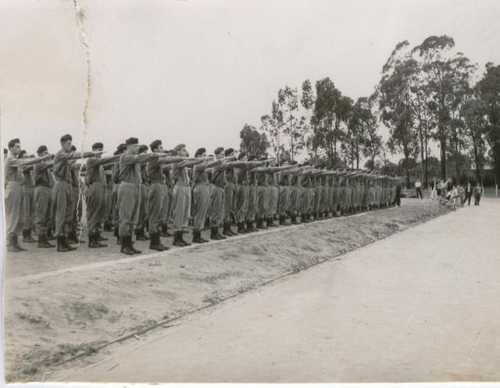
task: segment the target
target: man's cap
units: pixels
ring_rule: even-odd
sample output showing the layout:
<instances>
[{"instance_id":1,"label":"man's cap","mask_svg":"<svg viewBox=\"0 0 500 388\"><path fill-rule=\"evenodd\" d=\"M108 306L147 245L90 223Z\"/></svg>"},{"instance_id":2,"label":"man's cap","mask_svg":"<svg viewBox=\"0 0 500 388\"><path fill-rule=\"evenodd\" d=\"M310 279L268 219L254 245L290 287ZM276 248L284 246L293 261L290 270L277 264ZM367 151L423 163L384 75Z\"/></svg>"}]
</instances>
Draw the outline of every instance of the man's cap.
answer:
<instances>
[{"instance_id":1,"label":"man's cap","mask_svg":"<svg viewBox=\"0 0 500 388\"><path fill-rule=\"evenodd\" d=\"M182 144L178 144L174 149L176 152L182 150L180 149L186 148L186 145L181 143Z\"/></svg>"},{"instance_id":2,"label":"man's cap","mask_svg":"<svg viewBox=\"0 0 500 388\"><path fill-rule=\"evenodd\" d=\"M238 160L242 160L248 155L244 152L240 152L238 156Z\"/></svg>"},{"instance_id":3,"label":"man's cap","mask_svg":"<svg viewBox=\"0 0 500 388\"><path fill-rule=\"evenodd\" d=\"M203 154L206 153L206 148L200 147L202 148L197 149L195 153L195 157L198 157Z\"/></svg>"},{"instance_id":4,"label":"man's cap","mask_svg":"<svg viewBox=\"0 0 500 388\"><path fill-rule=\"evenodd\" d=\"M48 151L48 149L46 145L42 145L40 146L39 146L37 150L37 154L40 155L44 152Z\"/></svg>"},{"instance_id":5,"label":"man's cap","mask_svg":"<svg viewBox=\"0 0 500 388\"><path fill-rule=\"evenodd\" d=\"M215 155L218 155L224 152L224 148L222 147L217 147L214 152Z\"/></svg>"},{"instance_id":6,"label":"man's cap","mask_svg":"<svg viewBox=\"0 0 500 388\"><path fill-rule=\"evenodd\" d=\"M151 151L152 151L161 145L162 145L162 141L158 139L156 140L154 140L151 144L150 142L150 147Z\"/></svg>"},{"instance_id":7,"label":"man's cap","mask_svg":"<svg viewBox=\"0 0 500 388\"><path fill-rule=\"evenodd\" d=\"M101 149L103 149L103 143L101 142L97 142L92 145L92 150Z\"/></svg>"},{"instance_id":8,"label":"man's cap","mask_svg":"<svg viewBox=\"0 0 500 388\"><path fill-rule=\"evenodd\" d=\"M148 150L148 146L146 145L140 145L138 151L139 153L143 153L147 151Z\"/></svg>"},{"instance_id":9,"label":"man's cap","mask_svg":"<svg viewBox=\"0 0 500 388\"><path fill-rule=\"evenodd\" d=\"M21 150L18 155L19 158L21 158L28 152L25 150Z\"/></svg>"},{"instance_id":10,"label":"man's cap","mask_svg":"<svg viewBox=\"0 0 500 388\"><path fill-rule=\"evenodd\" d=\"M74 145L71 146L71 151L74 151L72 152L76 151L76 146Z\"/></svg>"},{"instance_id":11,"label":"man's cap","mask_svg":"<svg viewBox=\"0 0 500 388\"><path fill-rule=\"evenodd\" d=\"M66 134L64 135L60 138L60 142L63 143L68 141L72 141L72 136L70 134Z\"/></svg>"},{"instance_id":12,"label":"man's cap","mask_svg":"<svg viewBox=\"0 0 500 388\"><path fill-rule=\"evenodd\" d=\"M224 154L226 157L232 155L230 154L234 153L234 149L233 148L229 148L225 150L224 153Z\"/></svg>"},{"instance_id":13,"label":"man's cap","mask_svg":"<svg viewBox=\"0 0 500 388\"><path fill-rule=\"evenodd\" d=\"M138 138L134 137L129 137L131 138L126 139L125 143L127 146L130 145L135 145L139 143Z\"/></svg>"}]
</instances>

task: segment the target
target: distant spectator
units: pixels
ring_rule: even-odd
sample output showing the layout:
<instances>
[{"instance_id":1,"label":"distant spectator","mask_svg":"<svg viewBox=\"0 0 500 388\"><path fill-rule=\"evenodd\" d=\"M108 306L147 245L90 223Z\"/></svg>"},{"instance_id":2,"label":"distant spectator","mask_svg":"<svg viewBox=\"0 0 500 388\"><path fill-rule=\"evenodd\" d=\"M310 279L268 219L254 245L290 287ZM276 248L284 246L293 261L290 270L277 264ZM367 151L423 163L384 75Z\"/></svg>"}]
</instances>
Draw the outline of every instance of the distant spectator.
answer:
<instances>
[{"instance_id":1,"label":"distant spectator","mask_svg":"<svg viewBox=\"0 0 500 388\"><path fill-rule=\"evenodd\" d=\"M422 193L422 183L418 178L415 183L415 186L417 199L421 199L423 198Z\"/></svg>"},{"instance_id":2,"label":"distant spectator","mask_svg":"<svg viewBox=\"0 0 500 388\"><path fill-rule=\"evenodd\" d=\"M459 201L460 206L462 207L464 206L465 198L465 192L464 188L460 183L457 188Z\"/></svg>"},{"instance_id":3,"label":"distant spectator","mask_svg":"<svg viewBox=\"0 0 500 388\"><path fill-rule=\"evenodd\" d=\"M455 211L456 207L456 206L459 200L458 190L457 186L454 185L450 191L448 193L448 198L449 202Z\"/></svg>"},{"instance_id":4,"label":"distant spectator","mask_svg":"<svg viewBox=\"0 0 500 388\"><path fill-rule=\"evenodd\" d=\"M474 197L474 204L475 206L479 206L482 194L483 194L483 190L482 187L479 182L478 182L474 188L474 193L473 191Z\"/></svg>"},{"instance_id":5,"label":"distant spectator","mask_svg":"<svg viewBox=\"0 0 500 388\"><path fill-rule=\"evenodd\" d=\"M400 181L398 180L396 184L395 193L395 197L394 204L398 206L399 208L401 205L401 191L402 189Z\"/></svg>"},{"instance_id":6,"label":"distant spectator","mask_svg":"<svg viewBox=\"0 0 500 388\"><path fill-rule=\"evenodd\" d=\"M468 181L465 188L465 202L467 202L468 206L470 206L471 200L473 193L473 188L472 184Z\"/></svg>"},{"instance_id":7,"label":"distant spectator","mask_svg":"<svg viewBox=\"0 0 500 388\"><path fill-rule=\"evenodd\" d=\"M438 188L437 181L434 179L431 185L431 191L430 198L433 200L435 200L439 194L438 192Z\"/></svg>"},{"instance_id":8,"label":"distant spectator","mask_svg":"<svg viewBox=\"0 0 500 388\"><path fill-rule=\"evenodd\" d=\"M439 186L439 194L442 198L446 198L448 194L447 186L448 186L446 181L441 180Z\"/></svg>"}]
</instances>

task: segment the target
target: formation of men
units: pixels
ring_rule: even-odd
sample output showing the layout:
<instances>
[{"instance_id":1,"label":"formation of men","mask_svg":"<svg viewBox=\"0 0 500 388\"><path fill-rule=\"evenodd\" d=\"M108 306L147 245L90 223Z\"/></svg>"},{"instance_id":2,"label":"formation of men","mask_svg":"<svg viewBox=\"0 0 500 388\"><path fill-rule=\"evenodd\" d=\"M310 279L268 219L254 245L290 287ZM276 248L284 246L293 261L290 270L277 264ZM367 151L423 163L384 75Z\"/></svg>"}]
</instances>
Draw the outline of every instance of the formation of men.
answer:
<instances>
[{"instance_id":1,"label":"formation of men","mask_svg":"<svg viewBox=\"0 0 500 388\"><path fill-rule=\"evenodd\" d=\"M199 148L191 158L184 143L171 150L165 151L161 140L155 140L148 146L139 144L138 138L131 137L117 147L112 156L103 157L104 147L102 143L94 143L89 152L77 152L70 134L60 138L61 148L55 155L50 154L44 144L37 149L37 155L28 155L22 150L19 138L9 141L5 164L5 203L7 224L8 250L14 252L23 251L17 237L21 232L25 243L36 243L31 233L37 232L39 248L54 248L50 241L55 239L57 252L68 252L77 248L73 245L83 242L79 239L80 221L85 218L89 249L107 247L102 230L113 231L123 254L131 255L141 253L134 245L134 241L149 239L149 248L158 252L169 249L160 239L173 234L173 246L186 246L191 244L185 236L192 229L192 243L204 243L209 241L202 236L204 230L210 229L209 239L216 240L280 225L296 224L378 208L392 206L397 203L397 179L359 170L343 171L331 170L289 162L278 166L273 159L258 160L242 152L219 147L209 156L205 148Z\"/></svg>"}]
</instances>

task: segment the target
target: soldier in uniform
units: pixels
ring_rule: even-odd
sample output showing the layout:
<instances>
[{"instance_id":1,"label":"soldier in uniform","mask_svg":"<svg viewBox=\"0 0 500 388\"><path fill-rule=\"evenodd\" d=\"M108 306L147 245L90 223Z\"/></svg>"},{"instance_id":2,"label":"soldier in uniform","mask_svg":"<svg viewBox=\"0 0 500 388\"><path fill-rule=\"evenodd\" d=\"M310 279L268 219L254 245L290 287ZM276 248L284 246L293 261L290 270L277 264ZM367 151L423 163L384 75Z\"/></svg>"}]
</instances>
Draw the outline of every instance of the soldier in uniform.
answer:
<instances>
[{"instance_id":1,"label":"soldier in uniform","mask_svg":"<svg viewBox=\"0 0 500 388\"><path fill-rule=\"evenodd\" d=\"M121 252L130 256L142 252L133 246L132 236L138 222L140 201L140 187L142 183L141 165L153 158L159 158L160 155L155 153L147 153L139 154L138 138L132 137L126 140L126 151L120 156L119 173L120 186L118 190L119 230L119 235L121 246Z\"/></svg>"},{"instance_id":2,"label":"soldier in uniform","mask_svg":"<svg viewBox=\"0 0 500 388\"><path fill-rule=\"evenodd\" d=\"M173 187L173 183L171 175L171 170L169 166L165 166L167 167L163 167L164 181L164 199L162 208L161 213L161 231L160 233L161 237L172 237L168 230L168 224L170 220Z\"/></svg>"},{"instance_id":3,"label":"soldier in uniform","mask_svg":"<svg viewBox=\"0 0 500 388\"><path fill-rule=\"evenodd\" d=\"M234 169L235 179L235 196L234 201L235 211L234 215L238 233L248 233L246 222L246 218L248 213L249 191L249 184L248 169L251 164L247 159L246 153L242 152L238 156L238 162L244 162L244 164Z\"/></svg>"},{"instance_id":4,"label":"soldier in uniform","mask_svg":"<svg viewBox=\"0 0 500 388\"><path fill-rule=\"evenodd\" d=\"M279 221L280 225L285 225L286 219L290 216L289 211L289 207L291 193L290 186L290 175L286 171L280 174L279 190L278 199L278 209Z\"/></svg>"},{"instance_id":5,"label":"soldier in uniform","mask_svg":"<svg viewBox=\"0 0 500 388\"><path fill-rule=\"evenodd\" d=\"M68 225L67 238L67 244L77 244L85 241L80 241L78 234L79 220L82 213L81 199L84 195L84 187L80 183L81 164L75 159L73 159L68 162L70 167L70 193L68 205L70 209L70 217L71 219ZM73 144L70 149L71 152L76 152L76 148Z\"/></svg>"},{"instance_id":6,"label":"soldier in uniform","mask_svg":"<svg viewBox=\"0 0 500 388\"><path fill-rule=\"evenodd\" d=\"M174 238L173 245L181 247L191 245L184 239L184 235L188 230L189 221L191 216L191 190L189 173L189 169L197 164L203 162L203 159L187 159L173 165L173 174L175 181L173 192L172 205L172 210L174 233ZM190 157L184 144L180 144L175 149L177 156L186 158Z\"/></svg>"},{"instance_id":7,"label":"soldier in uniform","mask_svg":"<svg viewBox=\"0 0 500 388\"><path fill-rule=\"evenodd\" d=\"M120 164L119 159L113 163L112 168L111 179L113 184L112 199L112 206L111 204L112 211L112 222L113 226L114 234L117 240L117 244L120 244L119 233L119 218L118 195L118 191L120 184L120 179L119 175L120 171ZM114 153L114 155L119 157L126 149L126 144L122 143L118 145Z\"/></svg>"},{"instance_id":8,"label":"soldier in uniform","mask_svg":"<svg viewBox=\"0 0 500 388\"><path fill-rule=\"evenodd\" d=\"M148 193L148 207L147 211L148 225L148 229L150 236L150 244L149 248L153 250L162 251L170 249L162 244L160 236L162 209L164 205L166 187L164 183L163 168L159 158L152 158L147 164L147 174L150 180L150 185ZM158 153L162 153L163 151L162 140L154 140L150 145L151 152Z\"/></svg>"},{"instance_id":9,"label":"soldier in uniform","mask_svg":"<svg viewBox=\"0 0 500 388\"><path fill-rule=\"evenodd\" d=\"M207 170L222 164L222 159L210 161L208 160L194 166L193 169L193 176L194 184L192 193L193 197L193 243L204 243L209 241L202 238L201 233L205 226L211 198L211 186L210 184ZM195 158L206 159L206 148L199 148L195 153Z\"/></svg>"},{"instance_id":10,"label":"soldier in uniform","mask_svg":"<svg viewBox=\"0 0 500 388\"><path fill-rule=\"evenodd\" d=\"M269 197L269 211L267 219L267 225L272 227L277 226L274 221L278 219L278 213L279 191L279 170L271 169L269 177L268 193Z\"/></svg>"},{"instance_id":11,"label":"soldier in uniform","mask_svg":"<svg viewBox=\"0 0 500 388\"><path fill-rule=\"evenodd\" d=\"M257 186L257 196L256 219L256 225L258 229L266 229L268 225L266 223L266 219L269 213L270 201L269 191L267 187L268 185L268 176L266 167L258 167L253 170L256 174Z\"/></svg>"},{"instance_id":12,"label":"soldier in uniform","mask_svg":"<svg viewBox=\"0 0 500 388\"><path fill-rule=\"evenodd\" d=\"M232 225L235 218L234 215L234 200L236 187L235 182L235 177L234 168L230 167L226 167L225 170L224 193L224 214L223 235L230 237L236 235L231 229L231 225ZM235 152L233 148L229 148L224 150L224 158L227 159L234 157Z\"/></svg>"},{"instance_id":13,"label":"soldier in uniform","mask_svg":"<svg viewBox=\"0 0 500 388\"><path fill-rule=\"evenodd\" d=\"M147 164L147 175L150 181L150 185L148 189L148 197L147 201L148 207L147 211L148 229L150 236L150 249L160 251L168 250L169 248L162 244L160 236L162 219L162 212L165 206L167 188L164 182L164 174L163 169L164 165L182 161L183 158L173 158L169 156L161 156L163 157L151 159ZM161 140L155 140L149 145L152 152L165 155Z\"/></svg>"},{"instance_id":14,"label":"soldier in uniform","mask_svg":"<svg viewBox=\"0 0 500 388\"><path fill-rule=\"evenodd\" d=\"M99 142L93 144L92 150L96 155L87 159L86 164L86 169L85 182L87 186L86 200L88 236L89 240L88 244L89 248L97 248L106 247L107 245L101 243L99 239L100 228L104 221L105 214L105 200L106 180L104 170L104 166L119 159L119 155L103 158L99 155L103 152L103 144Z\"/></svg>"},{"instance_id":15,"label":"soldier in uniform","mask_svg":"<svg viewBox=\"0 0 500 388\"><path fill-rule=\"evenodd\" d=\"M148 200L149 178L147 174L146 167L146 163L142 163L140 166L141 177L140 192L139 210L138 221L135 231L136 241L145 241L150 238L145 234L145 229L147 225L148 210ZM138 153L141 154L146 153L149 147L145 145L140 145Z\"/></svg>"},{"instance_id":16,"label":"soldier in uniform","mask_svg":"<svg viewBox=\"0 0 500 388\"><path fill-rule=\"evenodd\" d=\"M253 232L257 231L255 223L256 219L257 209L258 204L257 203L258 199L257 198L257 175L254 170L247 171L248 183L248 203L246 219L246 228L245 228L247 232ZM253 158L248 160L253 161Z\"/></svg>"},{"instance_id":17,"label":"soldier in uniform","mask_svg":"<svg viewBox=\"0 0 500 388\"><path fill-rule=\"evenodd\" d=\"M67 238L74 233L76 239L76 232L74 229L74 208L75 210L73 187L75 184L75 167L73 163L76 159L98 155L97 153L89 152L84 153L72 151L72 138L69 134L61 137L60 141L61 145L61 149L55 156L53 169L56 182L54 186L52 203L54 209L55 233L57 241L57 252L66 252L77 249L69 245Z\"/></svg>"},{"instance_id":18,"label":"soldier in uniform","mask_svg":"<svg viewBox=\"0 0 500 388\"><path fill-rule=\"evenodd\" d=\"M33 173L33 165L22 168L23 179L21 184L23 193L22 197L23 209L23 217L22 215L23 223L23 228L22 232L23 238L23 242L30 243L34 243L35 241L32 237L31 233L33 228L34 204L34 189L32 171ZM32 155L27 155L27 151L22 150L19 155L19 159L31 158L35 157Z\"/></svg>"},{"instance_id":19,"label":"soldier in uniform","mask_svg":"<svg viewBox=\"0 0 500 388\"><path fill-rule=\"evenodd\" d=\"M225 170L221 165L212 169L211 176L211 200L208 212L208 216L210 220L211 231L210 238L214 240L219 240L227 238L222 234L220 232L220 228L223 224L225 212L224 206L225 204L225 192L224 188L225 182ZM224 148L218 146L214 153L216 159L224 159Z\"/></svg>"},{"instance_id":20,"label":"soldier in uniform","mask_svg":"<svg viewBox=\"0 0 500 388\"><path fill-rule=\"evenodd\" d=\"M34 167L34 182L35 186L34 193L34 218L35 228L38 235L38 248L53 248L54 246L49 242L48 235L49 228L51 227L51 207L52 196L51 193L51 174L50 169L54 163L48 161L37 163ZM48 148L44 145L40 145L37 150L37 157L48 157Z\"/></svg>"},{"instance_id":21,"label":"soldier in uniform","mask_svg":"<svg viewBox=\"0 0 500 388\"><path fill-rule=\"evenodd\" d=\"M9 252L18 252L26 250L20 247L18 241L18 235L22 228L22 188L21 184L23 179L21 168L29 166L47 160L50 156L48 155L37 158L25 159L20 159L19 154L21 150L20 140L18 138L8 141L8 154L4 159L5 167L5 207L6 217L7 247Z\"/></svg>"}]
</instances>

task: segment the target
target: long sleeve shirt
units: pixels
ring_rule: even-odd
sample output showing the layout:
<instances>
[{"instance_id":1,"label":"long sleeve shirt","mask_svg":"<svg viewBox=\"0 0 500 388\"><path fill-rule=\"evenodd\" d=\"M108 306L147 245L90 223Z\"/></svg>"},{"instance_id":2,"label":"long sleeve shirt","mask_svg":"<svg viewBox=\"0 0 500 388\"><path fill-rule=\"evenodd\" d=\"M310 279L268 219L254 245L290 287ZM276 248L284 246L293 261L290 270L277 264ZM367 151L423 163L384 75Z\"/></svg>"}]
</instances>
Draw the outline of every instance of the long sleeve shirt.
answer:
<instances>
[{"instance_id":1,"label":"long sleeve shirt","mask_svg":"<svg viewBox=\"0 0 500 388\"><path fill-rule=\"evenodd\" d=\"M71 161L72 153L70 152L66 152L63 150L61 150L56 153L54 161L54 165L53 169L55 178L58 181L63 181L71 184L73 179L72 172L72 167L70 161Z\"/></svg>"},{"instance_id":2,"label":"long sleeve shirt","mask_svg":"<svg viewBox=\"0 0 500 388\"><path fill-rule=\"evenodd\" d=\"M121 155L119 165L119 176L120 182L132 183L137 184L142 184L141 166L138 159L138 156L131 154L125 153Z\"/></svg>"}]
</instances>

